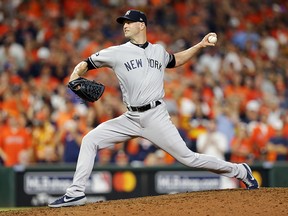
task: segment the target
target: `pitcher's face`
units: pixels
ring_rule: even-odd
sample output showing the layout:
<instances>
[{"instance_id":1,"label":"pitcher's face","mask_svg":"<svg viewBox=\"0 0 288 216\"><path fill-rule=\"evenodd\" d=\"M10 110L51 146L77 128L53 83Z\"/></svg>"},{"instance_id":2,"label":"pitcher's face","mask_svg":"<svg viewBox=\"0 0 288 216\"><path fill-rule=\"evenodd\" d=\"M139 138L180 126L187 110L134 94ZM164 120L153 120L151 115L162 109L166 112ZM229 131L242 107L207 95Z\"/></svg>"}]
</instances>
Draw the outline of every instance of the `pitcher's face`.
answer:
<instances>
[{"instance_id":1,"label":"pitcher's face","mask_svg":"<svg viewBox=\"0 0 288 216\"><path fill-rule=\"evenodd\" d=\"M126 20L123 25L123 31L126 38L131 39L132 39L139 36L141 34L142 34L143 25L146 25L143 23L139 22L135 22L127 20Z\"/></svg>"}]
</instances>

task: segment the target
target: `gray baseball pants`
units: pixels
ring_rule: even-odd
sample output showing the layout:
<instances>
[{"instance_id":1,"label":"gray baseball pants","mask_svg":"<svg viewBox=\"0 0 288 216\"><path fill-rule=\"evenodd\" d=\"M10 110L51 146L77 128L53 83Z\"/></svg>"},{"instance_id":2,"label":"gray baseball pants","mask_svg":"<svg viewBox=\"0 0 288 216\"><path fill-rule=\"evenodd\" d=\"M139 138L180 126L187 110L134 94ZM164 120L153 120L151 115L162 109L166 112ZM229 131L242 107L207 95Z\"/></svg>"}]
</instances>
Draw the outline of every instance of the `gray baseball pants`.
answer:
<instances>
[{"instance_id":1,"label":"gray baseball pants","mask_svg":"<svg viewBox=\"0 0 288 216\"><path fill-rule=\"evenodd\" d=\"M200 168L228 177L234 177L240 179L244 179L246 176L246 169L240 164L230 163L212 156L193 152L188 148L178 132L178 131L171 121L164 102L162 104L144 112L132 112L128 111L120 116L116 118L107 121L101 124L92 130L86 135L83 138L75 172L72 185L66 190L66 194L71 197L83 196L85 192L85 186L94 166L94 162L98 149L101 149L109 147L117 143L126 141L133 137L142 137L149 140L160 148L172 155L173 157L181 163L189 167Z\"/></svg>"}]
</instances>

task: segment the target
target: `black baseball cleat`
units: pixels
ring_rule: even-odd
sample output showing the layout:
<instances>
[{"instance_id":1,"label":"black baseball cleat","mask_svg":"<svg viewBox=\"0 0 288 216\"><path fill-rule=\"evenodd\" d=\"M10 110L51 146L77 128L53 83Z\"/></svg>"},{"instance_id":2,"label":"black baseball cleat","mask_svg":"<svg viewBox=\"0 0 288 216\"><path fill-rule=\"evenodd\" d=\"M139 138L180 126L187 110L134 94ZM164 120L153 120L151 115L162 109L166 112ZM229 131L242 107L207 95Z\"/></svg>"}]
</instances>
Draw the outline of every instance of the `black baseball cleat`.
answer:
<instances>
[{"instance_id":1,"label":"black baseball cleat","mask_svg":"<svg viewBox=\"0 0 288 216\"><path fill-rule=\"evenodd\" d=\"M250 190L251 189L258 189L259 187L259 185L257 181L252 174L252 172L249 166L245 163L241 164L243 165L247 172L247 174L246 178L242 179L242 182L245 184L246 188Z\"/></svg>"},{"instance_id":2,"label":"black baseball cleat","mask_svg":"<svg viewBox=\"0 0 288 216\"><path fill-rule=\"evenodd\" d=\"M48 205L50 207L56 207L54 208L60 207L77 206L85 205L87 200L86 196L74 197L70 197L66 195L65 195L61 197Z\"/></svg>"}]
</instances>

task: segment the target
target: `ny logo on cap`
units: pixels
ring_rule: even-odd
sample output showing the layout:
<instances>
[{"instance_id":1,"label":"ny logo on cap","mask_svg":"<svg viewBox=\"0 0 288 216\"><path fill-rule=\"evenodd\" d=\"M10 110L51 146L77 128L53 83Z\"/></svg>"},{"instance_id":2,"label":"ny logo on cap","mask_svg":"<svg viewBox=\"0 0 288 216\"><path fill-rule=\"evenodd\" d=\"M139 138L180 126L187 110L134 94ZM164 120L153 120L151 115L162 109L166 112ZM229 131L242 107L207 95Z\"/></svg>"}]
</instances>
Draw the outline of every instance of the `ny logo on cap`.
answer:
<instances>
[{"instance_id":1,"label":"ny logo on cap","mask_svg":"<svg viewBox=\"0 0 288 216\"><path fill-rule=\"evenodd\" d=\"M131 11L130 10L126 12L125 16L129 15Z\"/></svg>"}]
</instances>

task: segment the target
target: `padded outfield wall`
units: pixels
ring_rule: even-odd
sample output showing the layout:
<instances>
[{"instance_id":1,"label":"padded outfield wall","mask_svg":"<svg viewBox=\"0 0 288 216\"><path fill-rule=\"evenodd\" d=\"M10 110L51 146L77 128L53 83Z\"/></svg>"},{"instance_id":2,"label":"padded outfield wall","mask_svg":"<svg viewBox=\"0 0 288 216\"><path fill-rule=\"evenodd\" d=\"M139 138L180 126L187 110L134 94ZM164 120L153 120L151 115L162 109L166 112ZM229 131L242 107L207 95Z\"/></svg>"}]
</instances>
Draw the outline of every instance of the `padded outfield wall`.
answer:
<instances>
[{"instance_id":1,"label":"padded outfield wall","mask_svg":"<svg viewBox=\"0 0 288 216\"><path fill-rule=\"evenodd\" d=\"M88 181L86 189L87 201L91 202L139 197L191 191L216 190L223 188L223 182L220 176L203 170L190 169L180 164L179 165L160 167L124 167L112 166L94 167L93 171ZM6 207L35 206L45 206L56 198L64 194L67 187L71 184L75 168L75 165L59 164L55 165L41 165L25 167L18 166L11 168L0 167L0 207ZM251 166L254 175L260 183L261 187L288 187L288 163L277 163L273 164L267 163L262 163Z\"/></svg>"}]
</instances>

